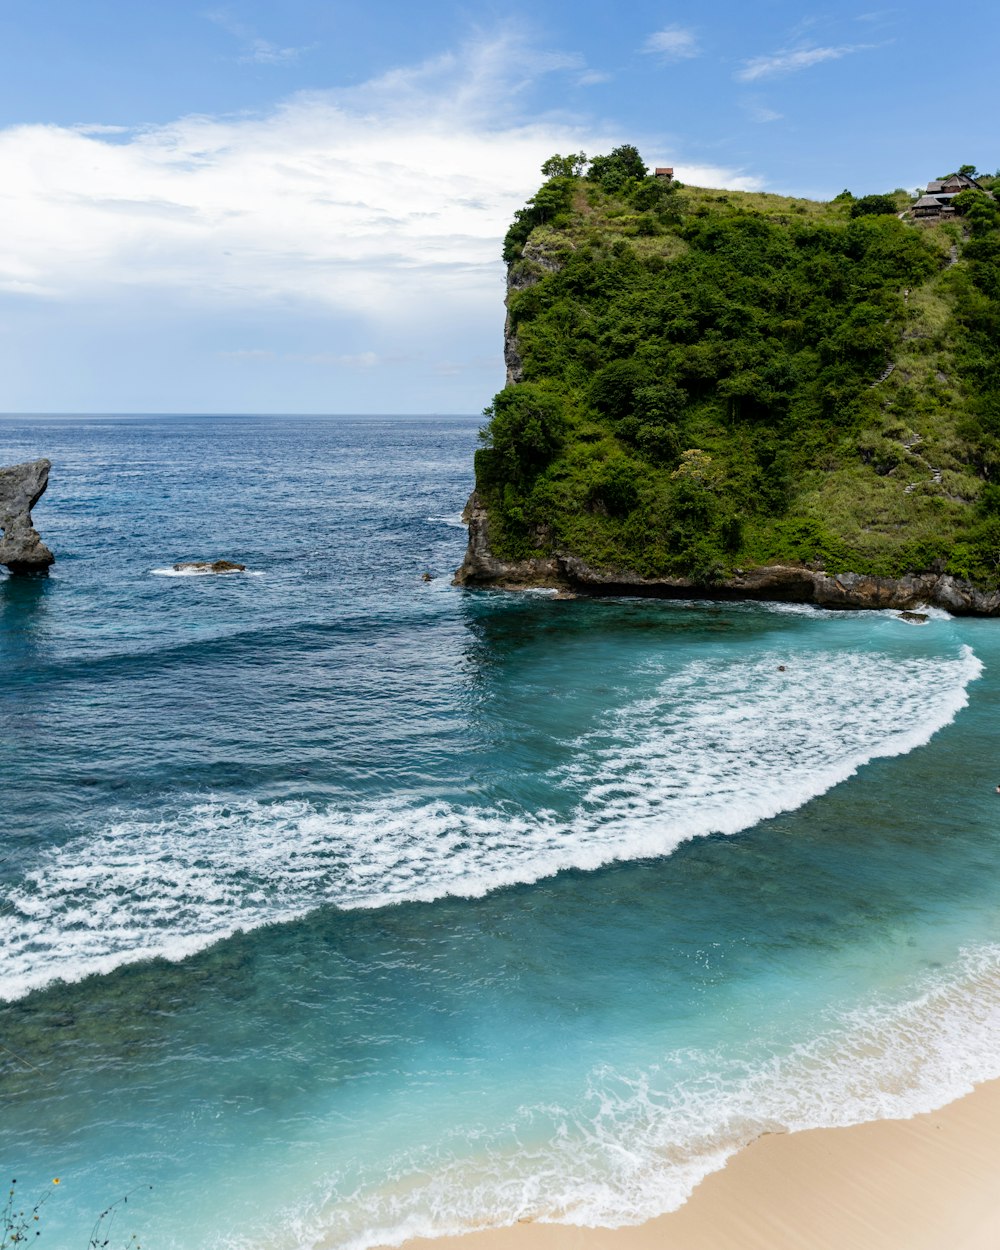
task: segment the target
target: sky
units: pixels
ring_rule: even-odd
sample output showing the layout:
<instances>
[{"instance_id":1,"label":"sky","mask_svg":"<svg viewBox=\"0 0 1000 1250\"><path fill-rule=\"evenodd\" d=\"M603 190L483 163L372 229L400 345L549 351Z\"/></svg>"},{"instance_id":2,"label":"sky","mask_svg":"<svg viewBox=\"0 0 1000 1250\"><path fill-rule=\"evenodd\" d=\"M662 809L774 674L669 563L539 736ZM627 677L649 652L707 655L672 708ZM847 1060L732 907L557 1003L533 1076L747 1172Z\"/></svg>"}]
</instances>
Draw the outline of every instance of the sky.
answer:
<instances>
[{"instance_id":1,"label":"sky","mask_svg":"<svg viewBox=\"0 0 1000 1250\"><path fill-rule=\"evenodd\" d=\"M478 413L502 384L503 235L513 213L540 185L540 164L553 152L606 152L620 142L636 143L649 165L672 165L687 183L824 198L914 187L969 162L990 173L1000 166L995 69L1000 10L991 0L923 1L879 9L833 0L824 8L777 0L680 0L676 3L519 2L356 0L0 0L0 412Z\"/></svg>"}]
</instances>

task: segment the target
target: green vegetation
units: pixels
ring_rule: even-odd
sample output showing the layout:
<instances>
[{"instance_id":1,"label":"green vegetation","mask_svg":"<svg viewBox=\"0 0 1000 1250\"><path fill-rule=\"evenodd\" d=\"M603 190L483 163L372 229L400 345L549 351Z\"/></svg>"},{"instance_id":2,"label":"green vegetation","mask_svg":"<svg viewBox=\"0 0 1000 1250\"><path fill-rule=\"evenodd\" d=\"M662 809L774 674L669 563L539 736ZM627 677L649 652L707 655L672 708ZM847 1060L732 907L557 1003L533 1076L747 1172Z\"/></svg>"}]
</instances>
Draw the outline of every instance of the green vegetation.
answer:
<instances>
[{"instance_id":1,"label":"green vegetation","mask_svg":"<svg viewBox=\"0 0 1000 1250\"><path fill-rule=\"evenodd\" d=\"M867 215L895 215L898 210L896 202L892 195L878 194L864 196L853 201L851 205L850 214L852 218Z\"/></svg>"},{"instance_id":2,"label":"green vegetation","mask_svg":"<svg viewBox=\"0 0 1000 1250\"><path fill-rule=\"evenodd\" d=\"M490 512L493 549L507 560L570 551L596 567L624 567L650 577L677 574L712 580L742 565L820 562L825 568L893 575L936 568L994 586L1000 577L1000 208L988 192L963 192L950 219L913 223L906 218L907 192L856 197L845 191L829 204L759 193L717 192L649 176L636 149L626 144L604 157L554 156L542 167L548 178L511 225L503 249L510 266L509 323L522 364L520 381L494 397L476 461L477 487Z\"/></svg>"}]
</instances>

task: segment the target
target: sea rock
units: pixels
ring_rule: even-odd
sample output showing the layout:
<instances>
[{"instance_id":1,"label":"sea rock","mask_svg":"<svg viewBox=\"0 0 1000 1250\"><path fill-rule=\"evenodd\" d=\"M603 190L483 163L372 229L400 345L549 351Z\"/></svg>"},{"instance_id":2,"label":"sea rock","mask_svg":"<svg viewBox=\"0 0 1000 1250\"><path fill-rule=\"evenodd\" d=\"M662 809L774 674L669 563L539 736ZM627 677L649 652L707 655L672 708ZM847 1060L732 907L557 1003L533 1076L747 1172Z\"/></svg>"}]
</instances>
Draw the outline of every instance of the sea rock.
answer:
<instances>
[{"instance_id":1,"label":"sea rock","mask_svg":"<svg viewBox=\"0 0 1000 1250\"><path fill-rule=\"evenodd\" d=\"M929 619L928 615L924 613L909 611L903 611L897 614L899 619L912 624L922 625L927 623Z\"/></svg>"},{"instance_id":2,"label":"sea rock","mask_svg":"<svg viewBox=\"0 0 1000 1250\"><path fill-rule=\"evenodd\" d=\"M32 524L31 511L46 490L51 462L47 459L41 459L0 469L0 527L4 531L0 542L0 563L16 574L44 572L54 561L54 555L42 541Z\"/></svg>"},{"instance_id":3,"label":"sea rock","mask_svg":"<svg viewBox=\"0 0 1000 1250\"><path fill-rule=\"evenodd\" d=\"M213 561L197 561L174 563L173 570L179 572L195 572L219 574L246 571L246 565L220 559Z\"/></svg>"}]
</instances>

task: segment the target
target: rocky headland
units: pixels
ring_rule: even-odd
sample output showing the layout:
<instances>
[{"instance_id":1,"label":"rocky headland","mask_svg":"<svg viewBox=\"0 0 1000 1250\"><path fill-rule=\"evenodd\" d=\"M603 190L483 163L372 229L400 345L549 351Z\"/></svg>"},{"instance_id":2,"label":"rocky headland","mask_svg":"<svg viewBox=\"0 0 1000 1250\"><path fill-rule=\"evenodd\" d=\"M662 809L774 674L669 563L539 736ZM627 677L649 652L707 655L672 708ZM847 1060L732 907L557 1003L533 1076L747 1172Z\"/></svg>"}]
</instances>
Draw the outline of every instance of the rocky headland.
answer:
<instances>
[{"instance_id":1,"label":"rocky headland","mask_svg":"<svg viewBox=\"0 0 1000 1250\"><path fill-rule=\"evenodd\" d=\"M484 446L475 454L476 486L464 514L470 541L456 584L503 588L550 587L567 594L792 601L828 607L912 610L930 604L955 613L1000 616L1000 366L993 329L1000 307L1000 177L973 184L948 221L912 219L905 193L856 198L846 191L828 204L770 195L682 188L668 177L649 176L636 150L625 145L604 158L554 157L542 168L548 179L514 220L504 245L507 274L504 350L506 385L486 410Z\"/></svg>"},{"instance_id":2,"label":"rocky headland","mask_svg":"<svg viewBox=\"0 0 1000 1250\"><path fill-rule=\"evenodd\" d=\"M0 542L0 563L16 574L37 573L45 572L54 562L55 557L33 527L31 511L46 490L51 463L46 458L31 462L0 468L0 527L4 531Z\"/></svg>"}]
</instances>

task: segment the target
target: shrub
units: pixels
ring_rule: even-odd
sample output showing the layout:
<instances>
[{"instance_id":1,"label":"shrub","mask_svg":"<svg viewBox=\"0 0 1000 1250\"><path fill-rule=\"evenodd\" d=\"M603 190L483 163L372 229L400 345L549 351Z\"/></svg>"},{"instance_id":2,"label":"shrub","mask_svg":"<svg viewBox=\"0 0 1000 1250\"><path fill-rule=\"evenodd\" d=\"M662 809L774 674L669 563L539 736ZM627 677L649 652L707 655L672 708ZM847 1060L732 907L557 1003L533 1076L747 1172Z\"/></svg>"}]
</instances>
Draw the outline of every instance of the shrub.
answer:
<instances>
[{"instance_id":1,"label":"shrub","mask_svg":"<svg viewBox=\"0 0 1000 1250\"><path fill-rule=\"evenodd\" d=\"M596 373L590 386L590 400L599 413L613 420L618 420L634 414L637 391L643 388L648 380L645 370L633 360L616 360L605 366Z\"/></svg>"},{"instance_id":2,"label":"shrub","mask_svg":"<svg viewBox=\"0 0 1000 1250\"><path fill-rule=\"evenodd\" d=\"M592 490L592 499L602 504L610 515L617 517L626 517L636 506L639 500L639 489L640 475L637 464L623 457L618 457L606 463Z\"/></svg>"},{"instance_id":3,"label":"shrub","mask_svg":"<svg viewBox=\"0 0 1000 1250\"><path fill-rule=\"evenodd\" d=\"M855 218L867 215L875 215L896 214L897 208L894 198L888 194L862 196L853 202L850 209L850 217Z\"/></svg>"}]
</instances>

